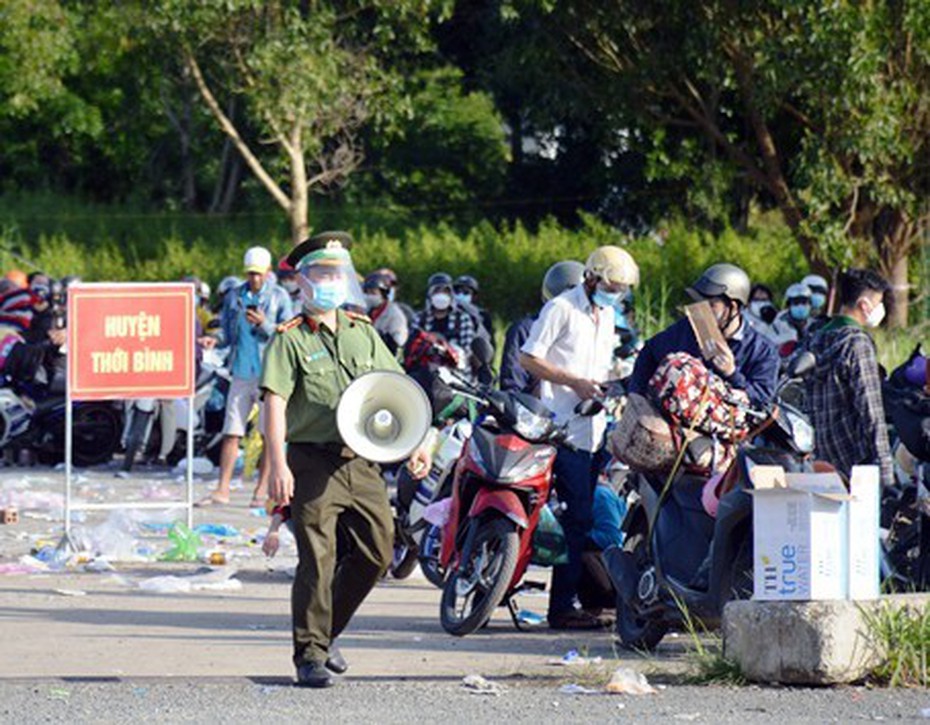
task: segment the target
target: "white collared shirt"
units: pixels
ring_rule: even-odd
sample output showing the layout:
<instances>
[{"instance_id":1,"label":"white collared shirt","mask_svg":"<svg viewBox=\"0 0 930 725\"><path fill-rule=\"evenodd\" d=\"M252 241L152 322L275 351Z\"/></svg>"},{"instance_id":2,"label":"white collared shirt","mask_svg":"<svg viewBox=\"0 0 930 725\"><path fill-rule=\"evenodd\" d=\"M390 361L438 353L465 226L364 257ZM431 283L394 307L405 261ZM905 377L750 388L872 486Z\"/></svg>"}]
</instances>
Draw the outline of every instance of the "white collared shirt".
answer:
<instances>
[{"instance_id":1,"label":"white collared shirt","mask_svg":"<svg viewBox=\"0 0 930 725\"><path fill-rule=\"evenodd\" d=\"M582 284L564 292L547 303L532 326L529 337L521 349L524 353L544 360L576 376L599 382L608 380L613 350L614 308L593 308ZM539 388L539 398L555 415L556 422L560 424L570 420L568 440L571 444L587 451L594 451L600 446L606 425L606 414L602 413L592 417L579 417L573 411L581 399L570 387L541 380Z\"/></svg>"}]
</instances>

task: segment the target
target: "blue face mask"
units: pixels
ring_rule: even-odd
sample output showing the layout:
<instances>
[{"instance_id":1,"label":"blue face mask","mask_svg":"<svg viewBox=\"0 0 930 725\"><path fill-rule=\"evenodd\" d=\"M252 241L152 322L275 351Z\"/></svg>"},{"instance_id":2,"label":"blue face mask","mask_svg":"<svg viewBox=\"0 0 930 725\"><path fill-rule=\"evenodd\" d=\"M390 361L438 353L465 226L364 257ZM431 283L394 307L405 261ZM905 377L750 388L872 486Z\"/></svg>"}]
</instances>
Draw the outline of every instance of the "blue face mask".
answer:
<instances>
[{"instance_id":1,"label":"blue face mask","mask_svg":"<svg viewBox=\"0 0 930 725\"><path fill-rule=\"evenodd\" d=\"M592 301L594 305L600 308L616 307L620 301L623 294L622 292L612 293L607 292L598 287L595 290L592 296Z\"/></svg>"},{"instance_id":2,"label":"blue face mask","mask_svg":"<svg viewBox=\"0 0 930 725\"><path fill-rule=\"evenodd\" d=\"M472 301L472 295L469 293L455 293L454 296L456 301L461 304L470 304Z\"/></svg>"},{"instance_id":3,"label":"blue face mask","mask_svg":"<svg viewBox=\"0 0 930 725\"><path fill-rule=\"evenodd\" d=\"M818 293L813 293L811 296L811 306L816 309L822 308L826 302L826 296L822 294Z\"/></svg>"},{"instance_id":4,"label":"blue face mask","mask_svg":"<svg viewBox=\"0 0 930 725\"><path fill-rule=\"evenodd\" d=\"M810 315L810 306L802 304L800 305L791 305L789 309L789 313L792 318L796 320L801 321L808 319Z\"/></svg>"},{"instance_id":5,"label":"blue face mask","mask_svg":"<svg viewBox=\"0 0 930 725\"><path fill-rule=\"evenodd\" d=\"M340 280L327 280L311 283L313 297L309 302L311 306L321 311L326 312L340 307L347 300L347 293L345 284Z\"/></svg>"}]
</instances>

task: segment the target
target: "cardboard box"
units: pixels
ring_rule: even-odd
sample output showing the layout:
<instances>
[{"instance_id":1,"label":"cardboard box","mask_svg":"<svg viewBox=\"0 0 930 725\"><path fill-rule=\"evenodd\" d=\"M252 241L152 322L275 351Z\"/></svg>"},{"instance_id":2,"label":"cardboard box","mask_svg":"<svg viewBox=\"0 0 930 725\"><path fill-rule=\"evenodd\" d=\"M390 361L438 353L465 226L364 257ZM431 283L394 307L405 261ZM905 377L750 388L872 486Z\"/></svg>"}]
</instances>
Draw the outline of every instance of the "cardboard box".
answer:
<instances>
[{"instance_id":1,"label":"cardboard box","mask_svg":"<svg viewBox=\"0 0 930 725\"><path fill-rule=\"evenodd\" d=\"M879 596L879 482L877 469L873 466L855 467L848 491L837 474L786 473L780 467L756 466L750 472L754 487L753 531L754 535L754 600L870 599Z\"/></svg>"}]
</instances>

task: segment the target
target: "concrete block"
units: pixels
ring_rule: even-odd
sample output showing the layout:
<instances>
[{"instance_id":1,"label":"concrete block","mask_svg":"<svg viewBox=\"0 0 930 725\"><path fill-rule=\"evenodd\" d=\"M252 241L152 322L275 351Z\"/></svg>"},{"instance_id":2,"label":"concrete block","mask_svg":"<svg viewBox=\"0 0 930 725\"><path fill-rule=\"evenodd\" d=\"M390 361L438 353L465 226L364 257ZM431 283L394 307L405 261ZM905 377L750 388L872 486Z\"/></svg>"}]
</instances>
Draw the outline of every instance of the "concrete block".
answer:
<instances>
[{"instance_id":1,"label":"concrete block","mask_svg":"<svg viewBox=\"0 0 930 725\"><path fill-rule=\"evenodd\" d=\"M883 606L912 608L921 611L930 601L929 594L891 595L870 601L733 601L725 606L722 623L724 655L737 663L746 677L752 681L807 685L822 685L854 682L862 679L881 662L884 654L870 638L864 613L876 612Z\"/></svg>"}]
</instances>

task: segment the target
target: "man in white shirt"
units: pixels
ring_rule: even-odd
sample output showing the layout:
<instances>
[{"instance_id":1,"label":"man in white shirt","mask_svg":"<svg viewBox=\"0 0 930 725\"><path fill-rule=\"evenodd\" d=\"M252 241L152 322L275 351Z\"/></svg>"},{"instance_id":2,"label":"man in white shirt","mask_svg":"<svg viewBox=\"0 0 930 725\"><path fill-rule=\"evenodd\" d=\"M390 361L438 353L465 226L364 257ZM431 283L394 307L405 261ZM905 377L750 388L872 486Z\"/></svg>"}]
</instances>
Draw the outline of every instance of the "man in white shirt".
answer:
<instances>
[{"instance_id":1,"label":"man in white shirt","mask_svg":"<svg viewBox=\"0 0 930 725\"><path fill-rule=\"evenodd\" d=\"M575 600L582 569L582 555L592 523L593 494L597 476L593 463L594 454L602 445L606 421L605 413L590 417L577 417L574 411L579 402L600 395L611 366L614 328L614 306L639 280L639 270L633 258L624 250L614 246L605 246L593 251L586 263L583 283L564 292L547 303L533 325L528 339L521 349L520 365L540 381L539 398L554 412L557 423L569 423L567 445L560 448L554 466L555 485L559 500L568 506L561 518L568 549L568 564L554 566L548 614L549 627L555 629L590 629L604 626L601 620L576 608Z\"/></svg>"}]
</instances>

